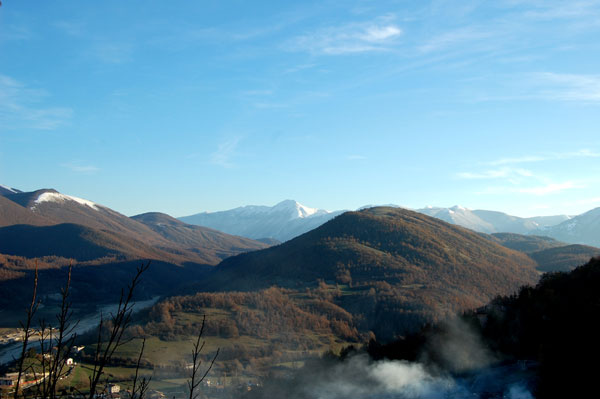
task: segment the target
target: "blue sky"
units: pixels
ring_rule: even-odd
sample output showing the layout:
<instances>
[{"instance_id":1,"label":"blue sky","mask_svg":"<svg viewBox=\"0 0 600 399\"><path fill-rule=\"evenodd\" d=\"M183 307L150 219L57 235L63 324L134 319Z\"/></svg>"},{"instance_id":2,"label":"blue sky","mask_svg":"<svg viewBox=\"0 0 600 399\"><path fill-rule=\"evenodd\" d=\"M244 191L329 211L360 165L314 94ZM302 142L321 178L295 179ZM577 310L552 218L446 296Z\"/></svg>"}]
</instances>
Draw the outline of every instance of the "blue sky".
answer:
<instances>
[{"instance_id":1,"label":"blue sky","mask_svg":"<svg viewBox=\"0 0 600 399\"><path fill-rule=\"evenodd\" d=\"M600 205L600 1L505 0L489 1L155 1L44 1L4 0L0 12L0 183L26 191L50 186L64 193L90 199L129 215L156 210L178 216L251 204L273 204L290 197L310 206L331 209L351 209L367 204L394 203L410 207L462 205L473 209L495 209L522 216L582 212Z\"/></svg>"}]
</instances>

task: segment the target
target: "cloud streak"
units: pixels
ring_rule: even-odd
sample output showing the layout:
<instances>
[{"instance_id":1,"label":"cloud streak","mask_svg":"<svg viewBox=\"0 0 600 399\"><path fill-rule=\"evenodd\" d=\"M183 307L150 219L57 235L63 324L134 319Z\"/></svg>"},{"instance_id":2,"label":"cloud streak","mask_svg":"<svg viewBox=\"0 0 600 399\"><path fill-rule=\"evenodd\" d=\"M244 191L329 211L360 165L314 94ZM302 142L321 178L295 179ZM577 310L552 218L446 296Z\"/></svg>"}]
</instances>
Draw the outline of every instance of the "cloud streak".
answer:
<instances>
[{"instance_id":1,"label":"cloud streak","mask_svg":"<svg viewBox=\"0 0 600 399\"><path fill-rule=\"evenodd\" d=\"M534 75L535 79L545 86L541 91L541 96L546 99L553 100L593 103L600 103L600 75L565 74L545 72Z\"/></svg>"},{"instance_id":2,"label":"cloud streak","mask_svg":"<svg viewBox=\"0 0 600 399\"><path fill-rule=\"evenodd\" d=\"M100 169L94 165L84 164L80 162L71 162L69 163L65 163L60 165L76 173L85 174L92 174L98 172Z\"/></svg>"},{"instance_id":3,"label":"cloud streak","mask_svg":"<svg viewBox=\"0 0 600 399\"><path fill-rule=\"evenodd\" d=\"M493 195L516 194L520 194L536 196L545 196L562 193L563 192L576 189L581 189L586 188L586 186L572 181L565 181L561 182L548 182L540 184L538 183L530 185L527 187L502 186L488 187L475 193L479 195Z\"/></svg>"},{"instance_id":4,"label":"cloud streak","mask_svg":"<svg viewBox=\"0 0 600 399\"><path fill-rule=\"evenodd\" d=\"M424 44L418 47L418 50L423 53L429 53L444 50L448 48L464 45L466 43L485 39L494 35L491 31L485 31L469 27L443 33L430 39Z\"/></svg>"},{"instance_id":5,"label":"cloud streak","mask_svg":"<svg viewBox=\"0 0 600 399\"><path fill-rule=\"evenodd\" d=\"M49 95L43 90L30 88L14 79L8 76L0 74L0 128L16 129L27 128L43 130L53 130L65 124L72 116L73 110L67 107L45 106L39 104Z\"/></svg>"},{"instance_id":6,"label":"cloud streak","mask_svg":"<svg viewBox=\"0 0 600 399\"><path fill-rule=\"evenodd\" d=\"M534 175L531 171L524 169L517 169L505 167L503 168L490 170L479 172L462 172L457 174L457 177L463 179L492 179L507 178L516 176L521 177L531 177Z\"/></svg>"},{"instance_id":7,"label":"cloud streak","mask_svg":"<svg viewBox=\"0 0 600 399\"><path fill-rule=\"evenodd\" d=\"M312 54L325 55L343 55L387 51L391 49L392 47L403 34L403 30L398 26L388 21L389 18L382 18L369 22L348 24L339 26L333 26L322 28L306 34L298 36L291 40L287 46L289 50L296 51L304 51Z\"/></svg>"},{"instance_id":8,"label":"cloud streak","mask_svg":"<svg viewBox=\"0 0 600 399\"><path fill-rule=\"evenodd\" d=\"M541 196L558 193L563 191L568 190L585 187L578 185L571 181L567 181L560 183L551 183L541 186L526 188L521 188L513 191L526 194L532 194L537 196Z\"/></svg>"},{"instance_id":9,"label":"cloud streak","mask_svg":"<svg viewBox=\"0 0 600 399\"><path fill-rule=\"evenodd\" d=\"M600 157L600 153L594 151L589 149L583 149L578 151L559 153L554 153L539 155L528 155L520 157L510 158L503 158L490 162L489 165L495 166L512 164L529 163L549 161L558 160L562 160L578 158L596 158Z\"/></svg>"},{"instance_id":10,"label":"cloud streak","mask_svg":"<svg viewBox=\"0 0 600 399\"><path fill-rule=\"evenodd\" d=\"M592 17L600 12L600 2L594 0L590 1L578 1L573 0L565 2L563 1L553 2L542 2L538 3L538 7L525 13L525 17L536 20L550 20L563 19L586 18Z\"/></svg>"},{"instance_id":11,"label":"cloud streak","mask_svg":"<svg viewBox=\"0 0 600 399\"><path fill-rule=\"evenodd\" d=\"M232 159L234 156L237 148L240 141L239 137L227 140L219 144L217 150L211 154L210 159L210 163L226 168L231 168L235 166Z\"/></svg>"}]
</instances>

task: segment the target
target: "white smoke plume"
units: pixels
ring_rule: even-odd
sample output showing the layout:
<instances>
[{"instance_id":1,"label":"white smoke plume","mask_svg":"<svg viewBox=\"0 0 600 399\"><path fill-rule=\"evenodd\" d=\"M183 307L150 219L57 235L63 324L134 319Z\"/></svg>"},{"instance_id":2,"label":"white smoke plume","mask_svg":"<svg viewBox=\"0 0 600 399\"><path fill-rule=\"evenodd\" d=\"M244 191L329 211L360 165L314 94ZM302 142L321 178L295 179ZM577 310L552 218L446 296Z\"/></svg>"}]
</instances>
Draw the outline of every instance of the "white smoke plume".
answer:
<instances>
[{"instance_id":1,"label":"white smoke plume","mask_svg":"<svg viewBox=\"0 0 600 399\"><path fill-rule=\"evenodd\" d=\"M480 336L464 321L457 317L446 320L441 324L443 330L430 337L426 350L422 355L421 361L427 364L435 363L444 370L456 373L460 373L480 369L487 367L496 361L495 357L483 343Z\"/></svg>"},{"instance_id":2,"label":"white smoke plume","mask_svg":"<svg viewBox=\"0 0 600 399\"><path fill-rule=\"evenodd\" d=\"M357 399L366 398L443 398L444 394L454 389L455 384L451 379L433 376L426 371L422 365L403 361L387 361L371 362L366 355L352 357L346 361L338 364L311 384L307 384L301 388L304 392L300 397L315 399L344 399L352 397Z\"/></svg>"},{"instance_id":3,"label":"white smoke plume","mask_svg":"<svg viewBox=\"0 0 600 399\"><path fill-rule=\"evenodd\" d=\"M474 373L466 377L454 378L449 374L434 374L421 364L404 361L373 361L365 354L353 356L342 362L314 364L304 370L292 380L268 387L259 397L263 399L278 397L289 399L428 399L498 397L510 399L534 399L523 383L511 382L511 377L506 379L505 373L510 371L504 368L486 370L480 374ZM491 391L498 396L489 396Z\"/></svg>"},{"instance_id":4,"label":"white smoke plume","mask_svg":"<svg viewBox=\"0 0 600 399\"><path fill-rule=\"evenodd\" d=\"M501 397L511 399L532 399L533 397L527 387L530 376L522 364L499 363L470 326L458 318L445 323L441 329L430 336L422 354L419 362L383 360L375 361L365 354L351 355L343 361L327 360L310 363L289 379L276 383L266 384L259 398L264 399L278 397L291 399L422 399Z\"/></svg>"}]
</instances>

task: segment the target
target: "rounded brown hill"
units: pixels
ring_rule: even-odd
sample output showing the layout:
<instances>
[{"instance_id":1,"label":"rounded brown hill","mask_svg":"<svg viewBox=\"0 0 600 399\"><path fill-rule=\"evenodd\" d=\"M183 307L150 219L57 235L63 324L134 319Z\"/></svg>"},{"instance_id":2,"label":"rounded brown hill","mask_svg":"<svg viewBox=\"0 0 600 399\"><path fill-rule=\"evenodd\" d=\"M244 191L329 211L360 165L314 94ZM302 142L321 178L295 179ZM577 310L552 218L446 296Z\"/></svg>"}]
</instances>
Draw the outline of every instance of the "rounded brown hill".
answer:
<instances>
[{"instance_id":1,"label":"rounded brown hill","mask_svg":"<svg viewBox=\"0 0 600 399\"><path fill-rule=\"evenodd\" d=\"M0 227L13 225L14 224L25 224L38 225L40 226L53 224L54 222L42 216L36 214L30 210L12 201L5 197L0 195Z\"/></svg>"},{"instance_id":2,"label":"rounded brown hill","mask_svg":"<svg viewBox=\"0 0 600 399\"><path fill-rule=\"evenodd\" d=\"M522 285L534 283L538 280L535 262L524 254L499 245L474 232L409 210L385 207L379 207L343 214L314 230L278 246L226 259L216 268L202 288L210 290L251 290L275 285L292 288L300 288L314 285L320 280L349 286L349 294L341 297L340 304L352 313L366 319L369 328L391 322L390 329L402 330L401 326L386 319L401 314L414 316L414 320L430 320L449 313L482 305L498 294L512 293Z\"/></svg>"}]
</instances>

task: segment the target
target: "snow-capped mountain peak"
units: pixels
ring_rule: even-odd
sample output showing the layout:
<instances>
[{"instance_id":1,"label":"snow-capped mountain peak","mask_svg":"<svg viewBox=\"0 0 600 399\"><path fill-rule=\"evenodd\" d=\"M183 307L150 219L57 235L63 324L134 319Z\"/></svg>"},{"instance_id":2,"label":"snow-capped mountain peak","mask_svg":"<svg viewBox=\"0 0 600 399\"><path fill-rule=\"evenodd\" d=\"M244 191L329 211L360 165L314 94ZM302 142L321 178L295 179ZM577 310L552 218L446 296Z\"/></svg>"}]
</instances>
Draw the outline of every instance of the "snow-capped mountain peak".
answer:
<instances>
[{"instance_id":1,"label":"snow-capped mountain peak","mask_svg":"<svg viewBox=\"0 0 600 399\"><path fill-rule=\"evenodd\" d=\"M40 204L46 202L64 203L68 201L72 201L77 203L81 205L87 206L97 211L99 210L97 204L91 201L72 196L67 195L52 191L46 191L39 195L31 208L33 210Z\"/></svg>"},{"instance_id":2,"label":"snow-capped mountain peak","mask_svg":"<svg viewBox=\"0 0 600 399\"><path fill-rule=\"evenodd\" d=\"M301 218L306 218L318 214L324 214L331 213L328 211L309 207L305 206L294 200L285 200L275 205L272 209L275 212L281 211L284 212L289 212L290 216L290 219Z\"/></svg>"},{"instance_id":3,"label":"snow-capped mountain peak","mask_svg":"<svg viewBox=\"0 0 600 399\"><path fill-rule=\"evenodd\" d=\"M228 233L253 238L274 238L280 241L285 241L311 230L319 226L343 211L332 212L316 208L311 208L301 204L294 200L285 200L273 206L245 206L225 211L210 213L202 213L180 218L184 223L195 224L216 229Z\"/></svg>"}]
</instances>

